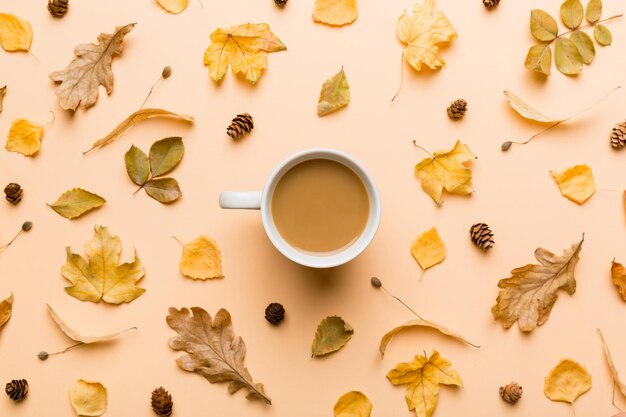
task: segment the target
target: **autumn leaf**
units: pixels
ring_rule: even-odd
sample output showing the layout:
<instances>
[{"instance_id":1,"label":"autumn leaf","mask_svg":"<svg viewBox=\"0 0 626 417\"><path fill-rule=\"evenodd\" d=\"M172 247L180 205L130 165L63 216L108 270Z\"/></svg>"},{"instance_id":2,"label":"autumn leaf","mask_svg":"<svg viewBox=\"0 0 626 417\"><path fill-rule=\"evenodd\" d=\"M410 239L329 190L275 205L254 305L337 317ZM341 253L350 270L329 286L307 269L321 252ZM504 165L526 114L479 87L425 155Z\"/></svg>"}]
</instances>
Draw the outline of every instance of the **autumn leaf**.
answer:
<instances>
[{"instance_id":1,"label":"autumn leaf","mask_svg":"<svg viewBox=\"0 0 626 417\"><path fill-rule=\"evenodd\" d=\"M179 269L184 276L194 279L203 280L220 278L224 277L221 267L221 258L219 248L214 240L205 236L201 236L188 243L178 242L183 245L183 249L179 265Z\"/></svg>"},{"instance_id":2,"label":"autumn leaf","mask_svg":"<svg viewBox=\"0 0 626 417\"><path fill-rule=\"evenodd\" d=\"M132 181L136 184L143 187L150 177L150 162L148 156L140 149L133 144L130 149L126 153L124 158L127 172Z\"/></svg>"},{"instance_id":3,"label":"autumn leaf","mask_svg":"<svg viewBox=\"0 0 626 417\"><path fill-rule=\"evenodd\" d=\"M533 37L542 42L549 42L557 38L558 32L558 26L554 18L544 11L539 9L534 9L531 11L530 24L530 30Z\"/></svg>"},{"instance_id":4,"label":"autumn leaf","mask_svg":"<svg viewBox=\"0 0 626 417\"><path fill-rule=\"evenodd\" d=\"M101 33L98 37L98 43L82 44L73 49L76 56L64 70L51 73L50 77L54 82L61 83L56 92L61 107L66 110L86 109L94 105L98 98L100 85L105 87L107 94L111 94L113 90L114 79L111 65L114 57L122 53L124 37L134 28L135 23L117 27L113 34Z\"/></svg>"},{"instance_id":5,"label":"autumn leaf","mask_svg":"<svg viewBox=\"0 0 626 417\"><path fill-rule=\"evenodd\" d=\"M565 0L562 4L560 8L560 12L561 18L564 24L570 29L576 29L582 22L584 14L584 10L582 4L580 0Z\"/></svg>"},{"instance_id":6,"label":"autumn leaf","mask_svg":"<svg viewBox=\"0 0 626 417\"><path fill-rule=\"evenodd\" d=\"M12 312L14 299L13 293L9 297L1 301L0 302L0 332L4 325L9 321L12 316Z\"/></svg>"},{"instance_id":7,"label":"autumn leaf","mask_svg":"<svg viewBox=\"0 0 626 417\"><path fill-rule=\"evenodd\" d=\"M350 101L350 91L348 82L343 68L337 74L325 81L320 92L317 109L318 116L322 117L348 105Z\"/></svg>"},{"instance_id":8,"label":"autumn leaf","mask_svg":"<svg viewBox=\"0 0 626 417\"><path fill-rule=\"evenodd\" d=\"M331 316L322 320L318 326L312 345L312 357L320 357L339 350L345 346L352 337L354 332L353 328L340 317L336 316Z\"/></svg>"},{"instance_id":9,"label":"autumn leaf","mask_svg":"<svg viewBox=\"0 0 626 417\"><path fill-rule=\"evenodd\" d=\"M211 383L222 382L229 382L228 390L231 395L243 388L248 391L246 398L250 400L261 400L270 405L272 400L265 394L263 385L259 383L254 383L248 370L244 365L246 349L245 343L241 337L235 336L230 314L226 309L220 309L213 319L206 311L199 307L183 308L179 310L171 307L167 319L167 324L179 334L169 340L169 345L173 350L188 352L176 360L177 365L182 369L189 372L194 372L204 377Z\"/></svg>"},{"instance_id":10,"label":"autumn leaf","mask_svg":"<svg viewBox=\"0 0 626 417\"><path fill-rule=\"evenodd\" d=\"M0 87L0 113L2 112L3 108L3 101L6 94L7 88L5 85L4 87Z\"/></svg>"},{"instance_id":11,"label":"autumn leaf","mask_svg":"<svg viewBox=\"0 0 626 417\"><path fill-rule=\"evenodd\" d=\"M101 148L120 138L125 133L138 123L153 118L166 118L193 124L195 120L193 117L172 112L167 110L153 108L151 109L143 109L135 112L118 125L106 136L96 141L91 148L82 153L86 154L95 149Z\"/></svg>"},{"instance_id":12,"label":"autumn leaf","mask_svg":"<svg viewBox=\"0 0 626 417\"><path fill-rule=\"evenodd\" d=\"M445 246L438 233L437 229L434 227L419 236L418 238L414 240L411 246L411 253L422 269L425 270L445 260L446 252Z\"/></svg>"},{"instance_id":13,"label":"autumn leaf","mask_svg":"<svg viewBox=\"0 0 626 417\"><path fill-rule=\"evenodd\" d=\"M498 284L500 291L492 311L494 318L501 321L504 328L509 329L517 320L520 331L529 332L542 325L548 320L551 311L558 297L558 291L562 289L572 296L576 290L576 283L574 272L585 237L566 251L559 257L545 249L539 247L535 252L535 257L540 264L529 264L511 271L512 277L500 280Z\"/></svg>"},{"instance_id":14,"label":"autumn leaf","mask_svg":"<svg viewBox=\"0 0 626 417\"><path fill-rule=\"evenodd\" d=\"M107 390L101 383L88 381L80 379L72 386L69 393L71 405L78 416L93 417L101 416L107 410Z\"/></svg>"},{"instance_id":15,"label":"autumn leaf","mask_svg":"<svg viewBox=\"0 0 626 417\"><path fill-rule=\"evenodd\" d=\"M333 26L341 26L353 23L358 18L358 9L357 0L316 0L313 13L313 20L320 23L324 23Z\"/></svg>"},{"instance_id":16,"label":"autumn leaf","mask_svg":"<svg viewBox=\"0 0 626 417\"><path fill-rule=\"evenodd\" d=\"M591 197L595 192L595 184L591 169L588 165L582 164L571 167L562 172L550 171L550 173L556 182L562 195L572 201L580 205L581 205Z\"/></svg>"},{"instance_id":17,"label":"autumn leaf","mask_svg":"<svg viewBox=\"0 0 626 417\"><path fill-rule=\"evenodd\" d=\"M179 164L183 157L185 148L182 141L182 137L170 137L154 142L150 149L149 154L150 172L152 177L157 177L165 174L171 171Z\"/></svg>"},{"instance_id":18,"label":"autumn leaf","mask_svg":"<svg viewBox=\"0 0 626 417\"><path fill-rule=\"evenodd\" d=\"M623 396L626 396L626 385L621 381L618 370L615 366L608 346L601 331L598 329L603 347L604 355L611 372L613 380L614 385L617 386Z\"/></svg>"},{"instance_id":19,"label":"autumn leaf","mask_svg":"<svg viewBox=\"0 0 626 417\"><path fill-rule=\"evenodd\" d=\"M558 70L565 75L576 75L581 73L583 69L583 58L575 44L570 39L561 37L556 40L555 45L555 62Z\"/></svg>"},{"instance_id":20,"label":"autumn leaf","mask_svg":"<svg viewBox=\"0 0 626 417\"><path fill-rule=\"evenodd\" d=\"M157 0L158 4L164 9L169 12L174 14L178 14L185 10L188 5L188 0Z\"/></svg>"},{"instance_id":21,"label":"autumn leaf","mask_svg":"<svg viewBox=\"0 0 626 417\"><path fill-rule=\"evenodd\" d=\"M537 45L533 45L529 50L525 62L525 67L530 70L546 75L551 75L552 52L550 44L539 44Z\"/></svg>"},{"instance_id":22,"label":"autumn leaf","mask_svg":"<svg viewBox=\"0 0 626 417\"><path fill-rule=\"evenodd\" d=\"M463 164L476 158L473 154L468 146L457 141L453 149L449 150L439 150L433 153L430 157L423 160L415 166L415 176L420 179L422 188L435 202L438 206L442 204L442 193L444 189L449 192L455 194L468 195L473 192L472 179L472 171Z\"/></svg>"},{"instance_id":23,"label":"autumn leaf","mask_svg":"<svg viewBox=\"0 0 626 417\"><path fill-rule=\"evenodd\" d=\"M617 263L614 259L612 262L611 271L612 280L613 284L617 287L619 293L623 300L626 301L626 269L621 263Z\"/></svg>"},{"instance_id":24,"label":"autumn leaf","mask_svg":"<svg viewBox=\"0 0 626 417\"><path fill-rule=\"evenodd\" d=\"M334 417L370 417L373 406L369 399L362 393L358 391L350 391L340 397L334 407Z\"/></svg>"},{"instance_id":25,"label":"autumn leaf","mask_svg":"<svg viewBox=\"0 0 626 417\"><path fill-rule=\"evenodd\" d=\"M217 29L211 35L211 42L204 55L204 65L209 66L209 74L214 81L219 82L225 75L230 64L233 73L242 75L253 85L261 78L263 70L267 69L267 53L282 51L287 49L280 39L273 34L268 24L254 24L248 23L224 29Z\"/></svg>"},{"instance_id":26,"label":"autumn leaf","mask_svg":"<svg viewBox=\"0 0 626 417\"><path fill-rule=\"evenodd\" d=\"M594 29L594 37L598 43L603 46L608 46L612 44L612 35L610 30L606 26L599 24Z\"/></svg>"},{"instance_id":27,"label":"autumn leaf","mask_svg":"<svg viewBox=\"0 0 626 417\"><path fill-rule=\"evenodd\" d=\"M80 188L74 188L63 193L56 201L48 206L63 217L70 220L79 217L92 210L100 207L105 204L106 200L98 195Z\"/></svg>"},{"instance_id":28,"label":"autumn leaf","mask_svg":"<svg viewBox=\"0 0 626 417\"><path fill-rule=\"evenodd\" d=\"M33 34L30 22L12 14L0 13L0 44L4 50L9 52L18 51L29 51L32 41Z\"/></svg>"},{"instance_id":29,"label":"autumn leaf","mask_svg":"<svg viewBox=\"0 0 626 417\"><path fill-rule=\"evenodd\" d=\"M440 385L452 385L463 387L463 383L461 378L457 371L453 370L450 362L440 356L439 352L434 350L430 357L418 355L409 363L400 363L393 369L387 373L387 377L392 384L397 385L407 385L406 390L406 401L410 411L414 411L417 417L430 417L437 406L439 394Z\"/></svg>"},{"instance_id":30,"label":"autumn leaf","mask_svg":"<svg viewBox=\"0 0 626 417\"><path fill-rule=\"evenodd\" d=\"M403 58L417 71L421 70L422 65L426 65L432 69L441 69L446 63L439 54L438 44L450 42L458 37L456 30L442 11L435 11L435 0L424 0L424 4L415 4L412 17L408 15L406 10L397 22L397 35L400 41L408 46L404 47Z\"/></svg>"},{"instance_id":31,"label":"autumn leaf","mask_svg":"<svg viewBox=\"0 0 626 417\"><path fill-rule=\"evenodd\" d=\"M111 235L107 227L96 225L94 229L94 238L85 245L87 260L76 254L72 253L70 248L66 247L67 259L61 270L62 275L73 284L65 288L66 292L71 296L82 301L89 301L97 303L101 301L112 304L120 304L132 301L144 293L145 289L136 286L137 281L141 279L145 273L144 269L140 261L136 256L132 263L118 264L122 247L119 237Z\"/></svg>"},{"instance_id":32,"label":"autumn leaf","mask_svg":"<svg viewBox=\"0 0 626 417\"><path fill-rule=\"evenodd\" d=\"M31 122L25 119L19 119L14 121L9 131L5 148L11 152L16 152L26 156L34 156L39 150L44 131L44 127L40 125Z\"/></svg>"},{"instance_id":33,"label":"autumn leaf","mask_svg":"<svg viewBox=\"0 0 626 417\"><path fill-rule=\"evenodd\" d=\"M595 23L601 18L602 12L603 7L602 0L590 0L587 5L586 12L586 18L589 23Z\"/></svg>"},{"instance_id":34,"label":"autumn leaf","mask_svg":"<svg viewBox=\"0 0 626 417\"><path fill-rule=\"evenodd\" d=\"M148 181L143 187L148 195L154 199L164 204L172 203L183 196L176 179L167 177L169 178L159 178Z\"/></svg>"},{"instance_id":35,"label":"autumn leaf","mask_svg":"<svg viewBox=\"0 0 626 417\"><path fill-rule=\"evenodd\" d=\"M584 64L590 64L595 57L596 52L594 44L592 39L587 33L577 30L570 35L570 39L574 44L578 50Z\"/></svg>"},{"instance_id":36,"label":"autumn leaf","mask_svg":"<svg viewBox=\"0 0 626 417\"><path fill-rule=\"evenodd\" d=\"M575 400L580 396L590 390L592 386L592 381L591 376L586 369L576 362L569 359L564 359L554 368L553 368L545 379L544 386L544 393L550 400L555 401L567 402L573 405Z\"/></svg>"},{"instance_id":37,"label":"autumn leaf","mask_svg":"<svg viewBox=\"0 0 626 417\"><path fill-rule=\"evenodd\" d=\"M553 123L562 122L566 119L560 119L551 117L544 114L536 110L521 99L511 91L505 90L503 93L507 99L511 108L515 111L521 116L529 120L541 123Z\"/></svg>"}]
</instances>

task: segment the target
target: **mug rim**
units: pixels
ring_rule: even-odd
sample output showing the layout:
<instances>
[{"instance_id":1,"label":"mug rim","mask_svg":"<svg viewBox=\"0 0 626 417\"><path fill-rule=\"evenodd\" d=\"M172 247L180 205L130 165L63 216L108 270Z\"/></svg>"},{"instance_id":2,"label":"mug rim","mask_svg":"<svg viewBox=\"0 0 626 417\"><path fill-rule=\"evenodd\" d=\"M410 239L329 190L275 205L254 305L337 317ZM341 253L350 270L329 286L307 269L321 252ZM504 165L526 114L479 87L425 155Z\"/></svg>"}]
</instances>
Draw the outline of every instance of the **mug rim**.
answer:
<instances>
[{"instance_id":1,"label":"mug rim","mask_svg":"<svg viewBox=\"0 0 626 417\"><path fill-rule=\"evenodd\" d=\"M364 166L351 156L338 150L327 148L310 148L295 153L282 160L273 170L265 182L261 197L261 213L264 229L271 242L285 257L301 265L314 268L331 268L347 263L361 254L371 243L379 227L381 214L381 203L378 189L371 175ZM298 164L311 159L328 159L340 163L353 171L360 179L367 191L370 205L370 212L367 223L362 233L357 240L339 252L328 255L318 255L308 254L297 249L288 243L280 234L273 220L271 202L274 188L285 173Z\"/></svg>"}]
</instances>

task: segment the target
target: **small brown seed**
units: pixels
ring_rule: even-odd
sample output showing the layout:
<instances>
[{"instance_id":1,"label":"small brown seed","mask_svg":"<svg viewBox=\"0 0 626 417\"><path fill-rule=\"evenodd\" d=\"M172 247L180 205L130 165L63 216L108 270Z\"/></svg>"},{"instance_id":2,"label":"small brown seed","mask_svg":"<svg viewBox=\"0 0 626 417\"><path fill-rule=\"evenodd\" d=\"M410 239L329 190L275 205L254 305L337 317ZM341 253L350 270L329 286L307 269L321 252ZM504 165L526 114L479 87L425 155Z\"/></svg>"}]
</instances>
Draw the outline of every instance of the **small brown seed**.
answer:
<instances>
[{"instance_id":1,"label":"small brown seed","mask_svg":"<svg viewBox=\"0 0 626 417\"><path fill-rule=\"evenodd\" d=\"M47 360L49 357L49 353L45 351L42 351L37 354L38 359L42 360L43 361Z\"/></svg>"},{"instance_id":2,"label":"small brown seed","mask_svg":"<svg viewBox=\"0 0 626 417\"><path fill-rule=\"evenodd\" d=\"M501 146L501 150L503 151L507 151L511 148L512 144L512 142L510 141L505 141Z\"/></svg>"},{"instance_id":3,"label":"small brown seed","mask_svg":"<svg viewBox=\"0 0 626 417\"><path fill-rule=\"evenodd\" d=\"M378 288L382 287L382 283L380 279L376 277L372 277L371 280L371 285L377 288Z\"/></svg>"},{"instance_id":4,"label":"small brown seed","mask_svg":"<svg viewBox=\"0 0 626 417\"><path fill-rule=\"evenodd\" d=\"M21 231L27 232L31 230L33 226L33 223L29 221L27 221L23 223L21 229L23 230Z\"/></svg>"},{"instance_id":5,"label":"small brown seed","mask_svg":"<svg viewBox=\"0 0 626 417\"><path fill-rule=\"evenodd\" d=\"M171 66L166 66L165 68L164 66L162 73L162 77L165 79L171 76L172 72L172 70Z\"/></svg>"}]
</instances>

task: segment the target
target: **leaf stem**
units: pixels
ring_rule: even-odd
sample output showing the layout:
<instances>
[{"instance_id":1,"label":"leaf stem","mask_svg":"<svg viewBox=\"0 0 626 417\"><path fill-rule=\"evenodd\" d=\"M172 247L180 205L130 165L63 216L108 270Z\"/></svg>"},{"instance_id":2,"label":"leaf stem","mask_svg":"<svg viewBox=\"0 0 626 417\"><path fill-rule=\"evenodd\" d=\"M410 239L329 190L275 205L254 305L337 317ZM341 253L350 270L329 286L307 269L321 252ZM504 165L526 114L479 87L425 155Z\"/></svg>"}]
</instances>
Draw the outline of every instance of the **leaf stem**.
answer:
<instances>
[{"instance_id":1,"label":"leaf stem","mask_svg":"<svg viewBox=\"0 0 626 417\"><path fill-rule=\"evenodd\" d=\"M412 313L417 317L422 320L424 320L424 319L402 300L391 293L383 286L380 287L390 296L395 299L399 302Z\"/></svg>"},{"instance_id":2,"label":"leaf stem","mask_svg":"<svg viewBox=\"0 0 626 417\"><path fill-rule=\"evenodd\" d=\"M416 140L413 140L412 142L414 146L420 149L426 153L432 158L434 159L434 155L433 155L427 150L421 146L417 144Z\"/></svg>"},{"instance_id":3,"label":"leaf stem","mask_svg":"<svg viewBox=\"0 0 626 417\"><path fill-rule=\"evenodd\" d=\"M20 229L11 240L7 243L1 246L0 245L0 250L9 247L24 231L23 229Z\"/></svg>"},{"instance_id":4,"label":"leaf stem","mask_svg":"<svg viewBox=\"0 0 626 417\"><path fill-rule=\"evenodd\" d=\"M395 102L394 101L399 94L401 90L403 84L404 64L404 57L402 53L401 55L401 59L400 76L400 80L399 84L398 89L394 96L392 97L391 102Z\"/></svg>"},{"instance_id":5,"label":"leaf stem","mask_svg":"<svg viewBox=\"0 0 626 417\"><path fill-rule=\"evenodd\" d=\"M174 236L171 236L173 239L183 246L184 246L184 244L181 240Z\"/></svg>"},{"instance_id":6,"label":"leaf stem","mask_svg":"<svg viewBox=\"0 0 626 417\"><path fill-rule=\"evenodd\" d=\"M601 23L602 23L619 18L623 17L623 14L619 14L598 21L593 23L588 24L583 26L580 26L574 29L571 29L558 35L555 39L549 42L551 43L555 41L555 40L573 32L593 27Z\"/></svg>"},{"instance_id":7,"label":"leaf stem","mask_svg":"<svg viewBox=\"0 0 626 417\"><path fill-rule=\"evenodd\" d=\"M52 115L52 120L45 124L43 127L46 127L51 125L55 122L56 118L54 111L50 110L50 112Z\"/></svg>"},{"instance_id":8,"label":"leaf stem","mask_svg":"<svg viewBox=\"0 0 626 417\"><path fill-rule=\"evenodd\" d=\"M153 91L153 90L156 86L163 78L163 76L160 76L154 83L150 89L149 92L142 103L139 109L140 110L142 109L147 101L151 95Z\"/></svg>"}]
</instances>

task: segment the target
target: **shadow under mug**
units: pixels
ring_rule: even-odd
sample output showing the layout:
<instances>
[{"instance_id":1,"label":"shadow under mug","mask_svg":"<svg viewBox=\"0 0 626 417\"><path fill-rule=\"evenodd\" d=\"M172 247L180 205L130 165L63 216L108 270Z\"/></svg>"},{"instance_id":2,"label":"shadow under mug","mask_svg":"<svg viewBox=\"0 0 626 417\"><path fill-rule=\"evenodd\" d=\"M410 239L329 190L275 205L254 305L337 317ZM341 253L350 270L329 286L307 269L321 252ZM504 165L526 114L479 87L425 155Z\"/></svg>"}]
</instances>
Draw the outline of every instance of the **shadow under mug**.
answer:
<instances>
[{"instance_id":1,"label":"shadow under mug","mask_svg":"<svg viewBox=\"0 0 626 417\"><path fill-rule=\"evenodd\" d=\"M316 148L301 151L290 156L284 160L275 168L266 181L262 192L224 192L220 194L219 205L225 209L255 209L260 210L265 231L273 245L285 256L296 263L309 267L318 268L330 268L347 263L363 252L369 245L375 236L380 222L381 210L381 203L379 193L372 177L360 163L350 156L344 153L333 149ZM301 251L293 247L281 236L274 223L272 212L272 197L276 186L285 173L295 166L305 161L314 159L326 159L340 163L353 171L359 178L367 191L369 202L369 217L366 225L360 236L349 246L340 251L327 254L313 254Z\"/></svg>"}]
</instances>

